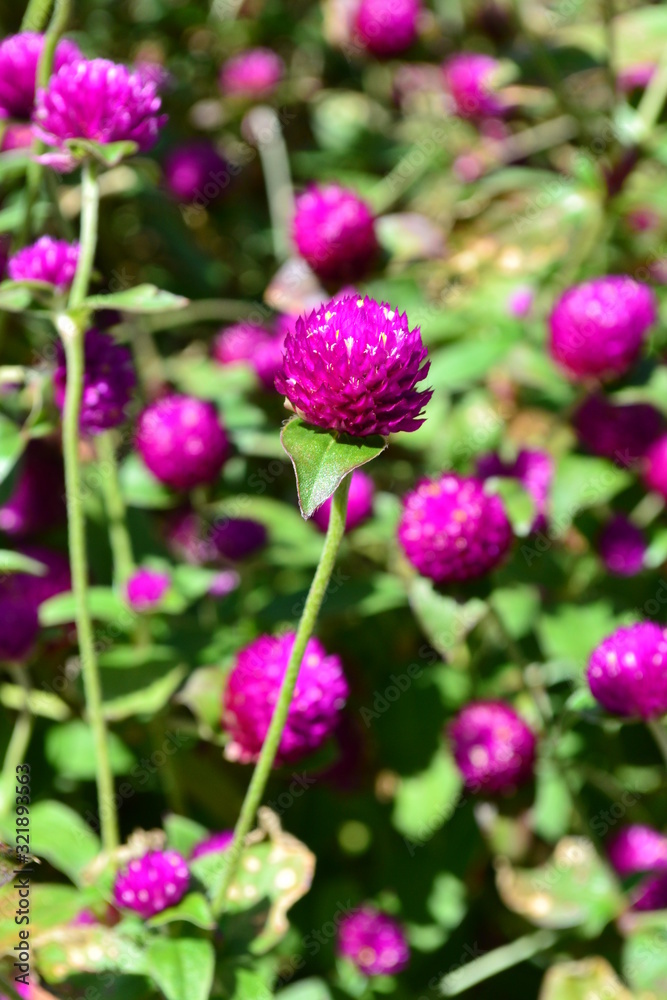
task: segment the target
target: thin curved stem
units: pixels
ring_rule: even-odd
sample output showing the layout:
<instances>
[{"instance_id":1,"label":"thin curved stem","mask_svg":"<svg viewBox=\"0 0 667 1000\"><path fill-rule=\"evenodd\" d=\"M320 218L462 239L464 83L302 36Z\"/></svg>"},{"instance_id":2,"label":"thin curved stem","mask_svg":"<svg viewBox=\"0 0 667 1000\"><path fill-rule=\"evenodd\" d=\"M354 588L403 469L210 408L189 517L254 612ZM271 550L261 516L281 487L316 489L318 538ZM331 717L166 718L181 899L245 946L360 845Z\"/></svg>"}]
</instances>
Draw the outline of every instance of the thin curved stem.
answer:
<instances>
[{"instance_id":1,"label":"thin curved stem","mask_svg":"<svg viewBox=\"0 0 667 1000\"><path fill-rule=\"evenodd\" d=\"M21 32L30 31L38 32L43 30L48 18L52 0L29 0L28 4L21 23Z\"/></svg>"},{"instance_id":2,"label":"thin curved stem","mask_svg":"<svg viewBox=\"0 0 667 1000\"><path fill-rule=\"evenodd\" d=\"M297 630L294 644L268 731L239 815L234 834L234 840L225 855L226 863L225 871L214 902L214 910L221 914L224 910L227 894L238 867L245 839L251 828L273 766L287 718L299 671L308 641L312 635L319 612L324 600L345 528L350 475L338 487L333 497L328 528L319 563L312 581Z\"/></svg>"},{"instance_id":3,"label":"thin curved stem","mask_svg":"<svg viewBox=\"0 0 667 1000\"><path fill-rule=\"evenodd\" d=\"M5 815L9 809L12 798L12 791L14 787L17 766L25 762L26 753L31 739L33 727L33 718L29 705L29 694L30 688L27 670L24 666L16 666L12 671L16 684L22 688L24 695L24 699L15 722L7 749L5 754L0 782L0 814Z\"/></svg>"},{"instance_id":4,"label":"thin curved stem","mask_svg":"<svg viewBox=\"0 0 667 1000\"><path fill-rule=\"evenodd\" d=\"M86 317L76 315L87 294L97 242L98 211L99 199L94 169L91 164L84 164L80 248L78 264L68 303L71 313L58 316L57 325L65 351L67 379L62 431L68 515L69 547L77 631L88 719L93 733L96 759L96 773L101 834L104 848L111 852L118 844L118 825L114 793L114 782L109 760L107 730L103 714L101 686L88 599L88 569L79 457L79 427L84 371L84 341Z\"/></svg>"},{"instance_id":5,"label":"thin curved stem","mask_svg":"<svg viewBox=\"0 0 667 1000\"><path fill-rule=\"evenodd\" d=\"M135 565L132 543L127 524L127 511L120 484L114 437L111 431L107 431L96 438L97 455L102 466L101 473L102 490L109 526L109 535L113 558L114 570L114 580L117 587L122 587L132 574Z\"/></svg>"}]
</instances>

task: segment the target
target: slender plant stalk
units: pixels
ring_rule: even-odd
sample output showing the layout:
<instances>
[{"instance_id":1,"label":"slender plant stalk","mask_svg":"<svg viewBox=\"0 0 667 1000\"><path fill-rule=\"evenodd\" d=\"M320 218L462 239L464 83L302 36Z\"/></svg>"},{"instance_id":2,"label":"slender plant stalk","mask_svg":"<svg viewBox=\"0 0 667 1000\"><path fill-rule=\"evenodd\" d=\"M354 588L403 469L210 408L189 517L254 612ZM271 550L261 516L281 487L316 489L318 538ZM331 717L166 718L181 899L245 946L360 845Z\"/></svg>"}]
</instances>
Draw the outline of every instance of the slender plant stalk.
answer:
<instances>
[{"instance_id":1,"label":"slender plant stalk","mask_svg":"<svg viewBox=\"0 0 667 1000\"><path fill-rule=\"evenodd\" d=\"M275 257L280 261L289 258L292 249L291 226L294 213L294 195L289 164L289 159L279 118L274 110L267 106L258 106L247 117L253 133L262 165L271 219Z\"/></svg>"},{"instance_id":2,"label":"slender plant stalk","mask_svg":"<svg viewBox=\"0 0 667 1000\"><path fill-rule=\"evenodd\" d=\"M87 294L97 241L99 197L94 166L87 162L83 168L83 188L79 260L69 299L69 313L58 316L58 329L65 349L67 378L63 423L63 438L68 516L69 546L77 630L88 718L94 738L100 825L104 849L111 851L118 845L118 825L114 795L114 786L108 751L107 729L103 714L101 685L95 649L92 622L88 601L88 571L79 459L79 426L84 370L84 352L85 314L78 315Z\"/></svg>"},{"instance_id":3,"label":"slender plant stalk","mask_svg":"<svg viewBox=\"0 0 667 1000\"><path fill-rule=\"evenodd\" d=\"M1 780L0 815L6 815L12 800L12 791L15 783L16 771L17 766L25 762L27 750L31 739L33 727L33 719L29 705L29 695L30 687L27 671L24 666L16 666L12 671L16 684L22 688L24 700L17 716L4 759Z\"/></svg>"},{"instance_id":4,"label":"slender plant stalk","mask_svg":"<svg viewBox=\"0 0 667 1000\"><path fill-rule=\"evenodd\" d=\"M667 767L667 731L660 719L648 719L647 725L660 751L666 767Z\"/></svg>"},{"instance_id":5,"label":"slender plant stalk","mask_svg":"<svg viewBox=\"0 0 667 1000\"><path fill-rule=\"evenodd\" d=\"M222 880L214 902L214 910L221 914L224 910L227 893L236 873L246 836L250 831L263 795L280 743L307 643L311 636L327 590L345 528L350 476L347 476L334 494L327 533L319 563L312 581L297 630L294 645L268 731L239 815L232 844L225 854L226 866Z\"/></svg>"},{"instance_id":6,"label":"slender plant stalk","mask_svg":"<svg viewBox=\"0 0 667 1000\"><path fill-rule=\"evenodd\" d=\"M644 137L648 136L657 122L667 97L667 48L666 46L657 69L653 75L642 97L637 110L638 116L642 123L644 131Z\"/></svg>"},{"instance_id":7,"label":"slender plant stalk","mask_svg":"<svg viewBox=\"0 0 667 1000\"><path fill-rule=\"evenodd\" d=\"M38 32L42 31L47 21L51 7L52 0L29 0L20 28L21 32L30 31Z\"/></svg>"},{"instance_id":8,"label":"slender plant stalk","mask_svg":"<svg viewBox=\"0 0 667 1000\"><path fill-rule=\"evenodd\" d=\"M504 946L495 949L475 959L446 975L440 982L440 992L445 996L457 996L487 979L519 964L552 947L557 942L557 936L552 930L540 930L535 933L524 936Z\"/></svg>"},{"instance_id":9,"label":"slender plant stalk","mask_svg":"<svg viewBox=\"0 0 667 1000\"><path fill-rule=\"evenodd\" d=\"M132 574L135 565L132 544L127 525L127 516L126 507L120 486L119 475L114 436L110 430L96 437L97 456L101 465L101 480L103 496L109 524L109 534L114 566L114 580L117 587L122 587Z\"/></svg>"}]
</instances>

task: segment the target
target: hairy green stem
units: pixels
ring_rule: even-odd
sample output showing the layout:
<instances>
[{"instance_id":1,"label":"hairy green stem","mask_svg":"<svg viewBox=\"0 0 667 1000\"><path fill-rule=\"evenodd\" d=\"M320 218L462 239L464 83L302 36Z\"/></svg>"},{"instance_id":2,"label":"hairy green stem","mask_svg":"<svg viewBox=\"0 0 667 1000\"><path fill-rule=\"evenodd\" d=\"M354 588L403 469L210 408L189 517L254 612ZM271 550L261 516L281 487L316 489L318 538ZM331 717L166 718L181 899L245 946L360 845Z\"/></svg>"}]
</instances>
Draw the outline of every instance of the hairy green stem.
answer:
<instances>
[{"instance_id":1,"label":"hairy green stem","mask_svg":"<svg viewBox=\"0 0 667 1000\"><path fill-rule=\"evenodd\" d=\"M114 581L117 587L122 587L132 574L135 565L132 544L127 525L127 513L125 503L120 486L119 475L114 436L110 430L96 437L97 456L101 466L101 485L109 526L109 534L114 566Z\"/></svg>"},{"instance_id":2,"label":"hairy green stem","mask_svg":"<svg viewBox=\"0 0 667 1000\"><path fill-rule=\"evenodd\" d=\"M448 973L440 982L440 991L445 996L456 996L489 978L517 965L552 947L557 942L557 936L552 930L540 930L535 933L527 935L491 951Z\"/></svg>"},{"instance_id":3,"label":"hairy green stem","mask_svg":"<svg viewBox=\"0 0 667 1000\"><path fill-rule=\"evenodd\" d=\"M33 726L33 718L29 705L29 698L30 688L28 675L25 666L17 666L11 670L16 683L23 690L23 701L14 725L10 739L5 754L0 785L0 815L6 815L12 802L17 766L25 762L26 754L32 734Z\"/></svg>"},{"instance_id":4,"label":"hairy green stem","mask_svg":"<svg viewBox=\"0 0 667 1000\"><path fill-rule=\"evenodd\" d=\"M96 773L101 834L104 848L109 851L118 846L118 825L114 794L114 782L109 760L107 730L103 714L101 685L88 598L88 567L79 457L79 427L84 371L84 340L86 317L84 313L77 315L87 295L96 247L99 199L94 168L86 163L83 169L83 190L79 260L69 299L69 313L60 315L56 323L65 349L67 380L62 432L68 515L69 546L77 632L88 719L93 733L96 762Z\"/></svg>"},{"instance_id":5,"label":"hairy green stem","mask_svg":"<svg viewBox=\"0 0 667 1000\"><path fill-rule=\"evenodd\" d=\"M214 901L214 909L218 914L224 911L227 893L237 871L245 839L251 828L273 766L287 718L300 668L308 641L312 635L319 612L324 600L345 528L350 476L347 476L334 494L327 533L320 558L303 610L297 630L293 648L270 725L242 806L234 834L234 840L225 855L226 865L223 877Z\"/></svg>"},{"instance_id":6,"label":"hairy green stem","mask_svg":"<svg viewBox=\"0 0 667 1000\"><path fill-rule=\"evenodd\" d=\"M666 767L667 767L667 731L660 719L648 719L647 726L651 733L659 749Z\"/></svg>"},{"instance_id":7,"label":"hairy green stem","mask_svg":"<svg viewBox=\"0 0 667 1000\"><path fill-rule=\"evenodd\" d=\"M29 31L38 32L43 30L48 18L52 0L29 0L20 28L22 32Z\"/></svg>"}]
</instances>

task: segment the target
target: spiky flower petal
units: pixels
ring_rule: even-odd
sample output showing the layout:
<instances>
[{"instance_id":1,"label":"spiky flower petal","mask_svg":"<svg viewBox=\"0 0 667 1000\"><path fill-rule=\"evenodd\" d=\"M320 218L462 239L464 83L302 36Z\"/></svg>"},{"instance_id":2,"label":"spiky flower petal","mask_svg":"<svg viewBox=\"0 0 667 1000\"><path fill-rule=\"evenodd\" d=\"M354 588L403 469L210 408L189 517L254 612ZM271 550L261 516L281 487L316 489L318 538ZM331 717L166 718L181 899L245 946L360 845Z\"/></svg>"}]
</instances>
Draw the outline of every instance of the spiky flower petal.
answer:
<instances>
[{"instance_id":1,"label":"spiky flower petal","mask_svg":"<svg viewBox=\"0 0 667 1000\"><path fill-rule=\"evenodd\" d=\"M15 281L40 281L52 284L58 293L67 290L73 281L79 257L79 244L54 239L48 236L43 236L34 243L21 249L8 260L8 276Z\"/></svg>"},{"instance_id":2,"label":"spiky flower petal","mask_svg":"<svg viewBox=\"0 0 667 1000\"><path fill-rule=\"evenodd\" d=\"M29 119L34 105L38 65L44 45L44 35L31 32L23 32L18 34L9 36L0 43L0 116L18 119ZM54 56L54 73L62 67L81 58L80 50L73 42L64 39L59 42Z\"/></svg>"}]
</instances>

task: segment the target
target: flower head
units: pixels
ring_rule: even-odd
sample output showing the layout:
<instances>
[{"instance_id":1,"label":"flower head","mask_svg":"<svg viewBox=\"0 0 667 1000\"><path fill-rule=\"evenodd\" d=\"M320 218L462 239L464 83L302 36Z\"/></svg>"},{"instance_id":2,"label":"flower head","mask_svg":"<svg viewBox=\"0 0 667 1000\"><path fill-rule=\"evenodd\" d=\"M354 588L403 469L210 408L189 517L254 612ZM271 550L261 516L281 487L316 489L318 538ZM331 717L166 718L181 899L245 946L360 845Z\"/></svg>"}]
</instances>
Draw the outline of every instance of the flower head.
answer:
<instances>
[{"instance_id":1,"label":"flower head","mask_svg":"<svg viewBox=\"0 0 667 1000\"><path fill-rule=\"evenodd\" d=\"M21 249L8 260L8 276L15 281L41 281L53 285L56 290L61 293L67 290L73 281L79 257L79 244L54 239L48 236L43 236L34 243Z\"/></svg>"},{"instance_id":2,"label":"flower head","mask_svg":"<svg viewBox=\"0 0 667 1000\"><path fill-rule=\"evenodd\" d=\"M282 366L284 339L284 335L276 334L257 324L246 321L234 324L220 331L213 342L213 357L220 365L228 365L240 362L250 364L265 389L273 389L275 378Z\"/></svg>"},{"instance_id":3,"label":"flower head","mask_svg":"<svg viewBox=\"0 0 667 1000\"><path fill-rule=\"evenodd\" d=\"M299 253L319 276L326 281L359 279L369 268L377 252L378 246L375 230L375 220L370 208L353 192L336 184L327 184L321 186L311 185L296 200L293 228L293 237Z\"/></svg>"},{"instance_id":4,"label":"flower head","mask_svg":"<svg viewBox=\"0 0 667 1000\"><path fill-rule=\"evenodd\" d=\"M442 69L445 86L452 100L456 114L463 118L477 118L502 115L505 109L494 90L494 77L498 69L498 62L488 55L470 52L464 52L452 56L443 63Z\"/></svg>"},{"instance_id":5,"label":"flower head","mask_svg":"<svg viewBox=\"0 0 667 1000\"><path fill-rule=\"evenodd\" d=\"M62 458L57 448L41 439L32 439L24 452L14 487L8 499L0 509L0 530L10 536L20 538L42 532L64 522L66 515L64 500L64 471Z\"/></svg>"},{"instance_id":6,"label":"flower head","mask_svg":"<svg viewBox=\"0 0 667 1000\"><path fill-rule=\"evenodd\" d=\"M508 705L500 701L479 701L470 703L463 708L449 728L449 735L455 760L468 791L494 794L502 793L528 781L532 777L536 747L536 738L534 733L517 713Z\"/></svg>"},{"instance_id":7,"label":"flower head","mask_svg":"<svg viewBox=\"0 0 667 1000\"><path fill-rule=\"evenodd\" d=\"M40 546L21 546L20 553L44 565L46 572L41 576L20 572L5 576L0 582L0 660L24 660L30 655L39 633L38 609L41 604L52 596L71 589L71 582L68 559L59 552Z\"/></svg>"},{"instance_id":8,"label":"flower head","mask_svg":"<svg viewBox=\"0 0 667 1000\"><path fill-rule=\"evenodd\" d=\"M645 452L644 461L643 478L647 487L667 498L667 434L656 439Z\"/></svg>"},{"instance_id":9,"label":"flower head","mask_svg":"<svg viewBox=\"0 0 667 1000\"><path fill-rule=\"evenodd\" d=\"M398 538L408 559L420 573L439 583L459 582L481 577L500 564L512 543L512 529L499 496L487 493L479 480L449 473L436 480L422 480L414 491L405 496L403 513L398 529Z\"/></svg>"},{"instance_id":10,"label":"flower head","mask_svg":"<svg viewBox=\"0 0 667 1000\"><path fill-rule=\"evenodd\" d=\"M261 636L239 652L228 678L223 698L223 727L231 738L225 750L227 758L245 763L256 761L267 733L280 687L288 664L295 637L294 632L279 637ZM348 695L348 687L338 655L328 655L319 641L312 637L306 646L287 720L281 739L276 760L276 765L295 762L321 746L334 730Z\"/></svg>"},{"instance_id":11,"label":"flower head","mask_svg":"<svg viewBox=\"0 0 667 1000\"><path fill-rule=\"evenodd\" d=\"M126 409L131 399L136 382L136 376L131 353L128 347L117 343L112 335L93 328L86 331L84 343L84 373L80 420L81 433L95 435L122 424L126 417ZM65 403L67 376L65 354L59 341L57 346L58 366L54 375L54 396L57 406L63 411Z\"/></svg>"},{"instance_id":12,"label":"flower head","mask_svg":"<svg viewBox=\"0 0 667 1000\"><path fill-rule=\"evenodd\" d=\"M479 476L483 479L494 477L505 477L517 479L531 496L534 502L536 513L532 526L533 531L543 530L547 522L548 497L554 470L553 458L544 451L521 449L514 462L504 462L498 454L491 454L483 457L478 461L477 470Z\"/></svg>"},{"instance_id":13,"label":"flower head","mask_svg":"<svg viewBox=\"0 0 667 1000\"><path fill-rule=\"evenodd\" d=\"M620 576L634 576L642 570L647 546L643 532L625 517L619 515L610 520L604 528L598 542L599 552L603 562L610 573Z\"/></svg>"},{"instance_id":14,"label":"flower head","mask_svg":"<svg viewBox=\"0 0 667 1000\"><path fill-rule=\"evenodd\" d=\"M114 904L120 908L137 912L144 919L148 919L158 913L178 903L185 894L189 886L190 874L185 860L177 851L152 851L137 859L133 860L117 874L114 885Z\"/></svg>"},{"instance_id":15,"label":"flower head","mask_svg":"<svg viewBox=\"0 0 667 1000\"><path fill-rule=\"evenodd\" d=\"M575 413L574 424L581 442L593 454L612 459L618 464L626 467L631 466L646 453L651 444L659 438L664 429L664 418L658 410L649 404L612 405L604 396L590 395Z\"/></svg>"},{"instance_id":16,"label":"flower head","mask_svg":"<svg viewBox=\"0 0 667 1000\"><path fill-rule=\"evenodd\" d=\"M217 551L211 540L207 524L195 511L188 507L182 507L170 513L166 521L165 530L166 539L171 552L179 559L195 565L216 561Z\"/></svg>"},{"instance_id":17,"label":"flower head","mask_svg":"<svg viewBox=\"0 0 667 1000\"><path fill-rule=\"evenodd\" d=\"M645 719L657 717L667 712L667 631L655 623L643 622L618 629L597 646L590 657L587 673L588 684L593 695L607 711L620 716L639 716Z\"/></svg>"},{"instance_id":18,"label":"flower head","mask_svg":"<svg viewBox=\"0 0 667 1000\"><path fill-rule=\"evenodd\" d=\"M105 59L81 60L64 65L51 79L47 87L39 91L33 116L36 133L47 146L64 148L67 140L84 139L106 144L122 141L134 141L141 151L147 151L155 144L160 130L166 121L166 116L159 114L161 103L157 85L139 72Z\"/></svg>"},{"instance_id":19,"label":"flower head","mask_svg":"<svg viewBox=\"0 0 667 1000\"><path fill-rule=\"evenodd\" d=\"M174 148L167 156L164 163L164 174L167 187L173 197L182 202L191 202L198 198L203 199L207 202L217 199L230 182L229 166L212 143L205 139L196 139Z\"/></svg>"},{"instance_id":20,"label":"flower head","mask_svg":"<svg viewBox=\"0 0 667 1000\"><path fill-rule=\"evenodd\" d=\"M229 453L229 442L213 404L191 397L175 394L163 398L148 406L139 417L136 435L136 445L148 469L163 483L176 490L185 491L215 481Z\"/></svg>"},{"instance_id":21,"label":"flower head","mask_svg":"<svg viewBox=\"0 0 667 1000\"><path fill-rule=\"evenodd\" d=\"M638 357L645 335L656 319L657 314L655 296L651 289L626 276L608 276L591 280L568 289L557 301L550 316L551 352L554 359L572 378L579 379L590 377L608 378L623 375Z\"/></svg>"},{"instance_id":22,"label":"flower head","mask_svg":"<svg viewBox=\"0 0 667 1000\"><path fill-rule=\"evenodd\" d=\"M234 837L234 830L225 830L209 835L208 837L196 844L191 853L191 858L194 859L213 853L224 851L231 845Z\"/></svg>"},{"instance_id":23,"label":"flower head","mask_svg":"<svg viewBox=\"0 0 667 1000\"><path fill-rule=\"evenodd\" d=\"M348 502L345 526L345 531L350 531L366 520L372 515L373 501L375 490L373 479L361 470L357 469L352 474L349 487ZM332 502L331 498L321 505L313 514L313 520L321 531L326 532L328 527Z\"/></svg>"},{"instance_id":24,"label":"flower head","mask_svg":"<svg viewBox=\"0 0 667 1000\"><path fill-rule=\"evenodd\" d=\"M168 574L146 568L140 568L133 573L126 585L126 594L128 602L131 608L137 611L149 610L157 605L171 585L171 579Z\"/></svg>"},{"instance_id":25,"label":"flower head","mask_svg":"<svg viewBox=\"0 0 667 1000\"><path fill-rule=\"evenodd\" d=\"M212 543L217 553L226 559L235 562L247 558L262 549L267 544L268 534L264 525L252 519L240 518L227 518L214 526L211 537Z\"/></svg>"},{"instance_id":26,"label":"flower head","mask_svg":"<svg viewBox=\"0 0 667 1000\"><path fill-rule=\"evenodd\" d=\"M406 316L368 298L349 297L332 301L297 321L294 332L287 335L283 368L276 379L276 389L287 397L296 411L308 422L321 427L360 436L415 430L422 424L421 413L433 393L428 390L417 390L416 385L426 377L429 367L419 328L410 330Z\"/></svg>"},{"instance_id":27,"label":"flower head","mask_svg":"<svg viewBox=\"0 0 667 1000\"><path fill-rule=\"evenodd\" d=\"M278 55L268 48L258 47L241 53L228 59L221 69L219 80L221 91L227 95L254 99L265 98L273 93L282 79L284 72L284 63Z\"/></svg>"},{"instance_id":28,"label":"flower head","mask_svg":"<svg viewBox=\"0 0 667 1000\"><path fill-rule=\"evenodd\" d=\"M658 870L667 870L667 836L651 827L640 824L632 824L622 829L613 837L608 846L609 859L616 872L623 878L635 874Z\"/></svg>"},{"instance_id":29,"label":"flower head","mask_svg":"<svg viewBox=\"0 0 667 1000\"><path fill-rule=\"evenodd\" d=\"M380 57L389 57L402 53L413 44L417 36L418 21L421 10L421 0L361 0L356 15L356 33L363 46L370 52Z\"/></svg>"},{"instance_id":30,"label":"flower head","mask_svg":"<svg viewBox=\"0 0 667 1000\"><path fill-rule=\"evenodd\" d=\"M398 921L369 904L366 904L346 915L340 923L338 933L338 950L341 955L351 960L363 974L369 976L398 974L406 968L410 959L410 952L405 932Z\"/></svg>"},{"instance_id":31,"label":"flower head","mask_svg":"<svg viewBox=\"0 0 667 1000\"><path fill-rule=\"evenodd\" d=\"M6 117L25 120L30 118L34 103L38 65L44 43L44 35L31 32L23 32L6 37L0 44L0 117ZM54 60L54 72L58 72L62 66L80 59L81 53L77 46L69 40L61 40L56 49Z\"/></svg>"}]
</instances>

